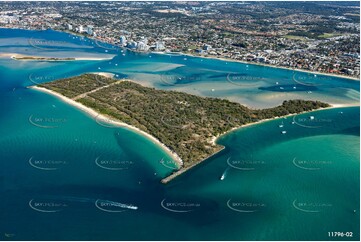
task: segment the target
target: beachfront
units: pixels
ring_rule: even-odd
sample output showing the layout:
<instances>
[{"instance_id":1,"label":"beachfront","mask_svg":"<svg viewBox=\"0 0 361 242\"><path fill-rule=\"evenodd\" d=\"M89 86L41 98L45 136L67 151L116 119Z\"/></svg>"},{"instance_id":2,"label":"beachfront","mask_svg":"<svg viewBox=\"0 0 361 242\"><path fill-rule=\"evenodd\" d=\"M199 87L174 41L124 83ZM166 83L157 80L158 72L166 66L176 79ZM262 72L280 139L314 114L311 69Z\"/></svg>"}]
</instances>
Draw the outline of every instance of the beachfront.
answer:
<instances>
[{"instance_id":1,"label":"beachfront","mask_svg":"<svg viewBox=\"0 0 361 242\"><path fill-rule=\"evenodd\" d=\"M106 115L101 114L93 109L86 106L76 101L78 96L71 98L66 97L58 93L43 87L35 87L30 88L50 94L59 98L63 101L83 111L89 115L94 119L97 120L101 119L103 121L116 126L128 128L148 138L158 145L169 154L176 163L179 170L167 177L162 180L163 183L167 183L176 177L202 162L203 161L218 153L224 149L223 145L220 149L219 149L207 157L203 159L192 162L192 165L183 166L183 162L179 155L175 151L171 150L168 146L161 142L156 138L152 135L136 127L112 118ZM247 126L258 124L272 120L280 118L284 118L290 116L295 115L295 113L277 117L269 118L239 126L234 127L216 136L214 136L208 142L215 146L218 138L231 132ZM90 93L93 93L107 87L109 87L122 82L126 80L119 80L121 81L114 82L105 86L100 87L88 92L81 94L82 98L83 97ZM111 73L96 73L103 76L111 77L114 75ZM351 106L349 105L335 104L332 108ZM301 112L300 114L306 112Z\"/></svg>"},{"instance_id":2,"label":"beachfront","mask_svg":"<svg viewBox=\"0 0 361 242\"><path fill-rule=\"evenodd\" d=\"M116 126L129 129L142 135L148 138L154 143L158 145L169 155L170 155L179 168L183 165L182 159L174 152L170 150L167 146L162 143L156 138L148 133L145 132L134 126L127 124L123 122L117 121L112 118L99 113L92 109L82 104L64 96L58 93L48 89L36 86L31 86L30 89L36 90L45 93L49 94L58 98L64 102L82 111L88 115L95 120L96 119L100 119L103 121Z\"/></svg>"}]
</instances>

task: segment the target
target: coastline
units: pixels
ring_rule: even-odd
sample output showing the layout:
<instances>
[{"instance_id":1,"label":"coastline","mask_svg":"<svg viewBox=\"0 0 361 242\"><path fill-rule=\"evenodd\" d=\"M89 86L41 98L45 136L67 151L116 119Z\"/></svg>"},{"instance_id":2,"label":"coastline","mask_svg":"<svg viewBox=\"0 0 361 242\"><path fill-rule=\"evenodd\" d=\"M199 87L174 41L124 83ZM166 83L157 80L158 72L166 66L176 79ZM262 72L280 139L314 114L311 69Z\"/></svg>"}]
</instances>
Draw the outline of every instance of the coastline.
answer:
<instances>
[{"instance_id":1,"label":"coastline","mask_svg":"<svg viewBox=\"0 0 361 242\"><path fill-rule=\"evenodd\" d=\"M114 74L110 72L89 72L90 74L94 74L102 76L108 78L114 78L115 74Z\"/></svg>"},{"instance_id":2,"label":"coastline","mask_svg":"<svg viewBox=\"0 0 361 242\"><path fill-rule=\"evenodd\" d=\"M268 64L259 63L246 61L231 59L226 58L222 57L218 57L204 56L196 55L185 53L180 52L180 55L183 55L191 57L204 58L210 59L219 60L227 62L235 62L250 65L256 65L265 67L269 67L273 68L282 69L293 71L297 71L316 75L323 75L333 77L342 78L360 82L360 78L349 76L337 74L327 73L302 69L296 68L287 67L283 66L279 66ZM169 55L171 53L162 53L162 54ZM160 54L158 51L157 54Z\"/></svg>"},{"instance_id":3,"label":"coastline","mask_svg":"<svg viewBox=\"0 0 361 242\"><path fill-rule=\"evenodd\" d=\"M226 147L222 146L220 150L201 160L196 162L190 166L186 167L183 167L183 162L181 158L167 146L159 141L159 140L150 134L134 126L125 123L120 121L113 121L111 117L101 114L94 110L70 98L64 96L58 93L48 89L42 87L34 86L27 87L28 88L52 95L82 111L88 115L95 120L99 118L110 124L115 125L119 127L127 128L145 137L152 141L153 143L158 145L174 160L177 165L178 170L167 176L162 179L160 183L166 184L182 174L193 168L211 157L221 152ZM249 123L239 126L233 128L223 133L213 137L210 142L214 145L218 145L216 143L219 138L232 132L239 130L239 129L263 123L274 120L285 118L291 116L318 111L322 110L356 106L360 106L359 102L354 104L330 104L330 107L317 109L306 111L299 113L290 114L283 116L276 117L268 119L264 119L256 122ZM98 74L107 76L111 73L96 73Z\"/></svg>"},{"instance_id":4,"label":"coastline","mask_svg":"<svg viewBox=\"0 0 361 242\"><path fill-rule=\"evenodd\" d=\"M51 90L41 87L35 86L31 86L27 88L49 94L58 98L64 102L82 111L88 115L95 120L99 118L110 124L115 125L119 127L126 128L139 134L147 138L155 144L161 147L176 163L179 170L183 166L183 162L181 158L174 152L164 144L162 143L156 138L150 134L134 126L125 123L120 121L113 121L111 117L101 114L94 110L80 103ZM108 120L112 120L111 122Z\"/></svg>"},{"instance_id":5,"label":"coastline","mask_svg":"<svg viewBox=\"0 0 361 242\"><path fill-rule=\"evenodd\" d=\"M354 104L330 104L331 106L329 107L311 110L310 111L306 111L299 113L290 114L282 116L272 118L268 119L264 119L256 122L249 123L239 126L233 128L223 133L213 137L210 142L214 145L216 145L217 140L221 137L230 133L233 132L237 131L243 128L252 126L279 119L282 119L288 117L307 113L311 113L317 111L325 110L330 109L334 109L346 107L353 107L360 106L359 102ZM226 147L222 146L221 150L220 150L213 154L207 157L200 161L199 161L188 167L180 169L168 176L162 179L161 181L164 185L168 183L177 177L208 159L224 150L225 148Z\"/></svg>"},{"instance_id":6,"label":"coastline","mask_svg":"<svg viewBox=\"0 0 361 242\"><path fill-rule=\"evenodd\" d=\"M166 177L161 180L161 183L166 184L168 183L177 177L191 169L198 165L209 158L214 156L224 150L225 148L223 145L222 148L218 151L207 157L195 163L190 166L183 168L180 169L176 171L170 175Z\"/></svg>"},{"instance_id":7,"label":"coastline","mask_svg":"<svg viewBox=\"0 0 361 242\"><path fill-rule=\"evenodd\" d=\"M212 140L212 144L216 144L217 140L222 136L226 135L230 133L246 127L252 126L279 119L281 119L293 116L302 114L311 113L317 111L332 109L342 108L349 107L355 107L360 106L360 103L355 103L353 104L330 104L330 107L323 108L306 111L298 113L289 114L282 116L266 119L261 120L256 122L249 123L239 126L233 128L217 136L214 136Z\"/></svg>"},{"instance_id":8,"label":"coastline","mask_svg":"<svg viewBox=\"0 0 361 242\"><path fill-rule=\"evenodd\" d=\"M109 60L113 59L115 55L111 57L64 57L54 57L34 56L27 56L22 54L14 53L0 53L0 58L9 58L14 60L23 61L96 61ZM30 58L28 59L21 59L23 58Z\"/></svg>"},{"instance_id":9,"label":"coastline","mask_svg":"<svg viewBox=\"0 0 361 242\"><path fill-rule=\"evenodd\" d=\"M246 61L231 59L226 58L222 57L215 57L195 55L187 53L179 52L180 53L174 52L168 52L170 53L159 51L149 51L148 53L164 55L184 55L192 57L205 58L219 60L229 62L236 62L244 64L256 65L261 66L275 68L283 69L287 70L296 71L312 74L317 75L322 75L340 78L343 78L360 82L360 78L349 76L337 74L327 73L302 69L280 66L273 65L269 64L265 64ZM141 53L130 49L125 47L119 47L111 43L106 42L103 40L99 40L90 36L86 36L72 32L63 30L59 30L51 29L54 31L69 34L76 36L83 36L89 39L106 43L119 48L128 50L137 53ZM77 60L108 60L108 58L94 58L96 59L90 58L74 58ZM32 29L19 28L1 27L7 29L19 29L23 30L36 31ZM140 52L142 53L146 53L148 52ZM1 53L0 56L1 58Z\"/></svg>"},{"instance_id":10,"label":"coastline","mask_svg":"<svg viewBox=\"0 0 361 242\"><path fill-rule=\"evenodd\" d=\"M183 168L183 162L179 156L156 138L150 134L134 126L118 121L112 121L108 123L123 127L128 128L150 139L153 143L157 143L164 151L172 157L178 166L178 170L166 177L162 179L162 183L167 183L187 171L206 160L222 151L224 147L206 158L196 162L190 166ZM182 53L171 53L149 52L154 54L175 55L183 55L193 57L213 59L228 62L236 62L244 64L264 66L273 68L277 68L320 75L330 76L358 81L360 81L359 79L352 77L328 73L308 71L301 69L295 69L287 67L283 67L266 64L257 63L238 60L223 58L204 56L200 56ZM45 88L34 86L29 88L50 94L59 98L63 101L79 109L95 119L98 117L104 120L111 120L111 118L101 114L90 108L60 94ZM220 137L236 130L246 127L274 120L296 115L296 114L289 114L284 116L276 117L269 119L265 119L255 122L242 125L231 129L219 135L212 137L211 141L214 145ZM358 106L353 104L333 104L331 107L313 110L300 113L299 114L308 113L315 111L333 108L338 108L352 106ZM0 59L2 56L13 57L12 55L19 55L15 53L0 53ZM111 74L96 72L93 73L96 74L103 75L107 77L111 77ZM87 58L74 58L77 60L93 60ZM94 60L107 60L107 58L99 58Z\"/></svg>"}]
</instances>

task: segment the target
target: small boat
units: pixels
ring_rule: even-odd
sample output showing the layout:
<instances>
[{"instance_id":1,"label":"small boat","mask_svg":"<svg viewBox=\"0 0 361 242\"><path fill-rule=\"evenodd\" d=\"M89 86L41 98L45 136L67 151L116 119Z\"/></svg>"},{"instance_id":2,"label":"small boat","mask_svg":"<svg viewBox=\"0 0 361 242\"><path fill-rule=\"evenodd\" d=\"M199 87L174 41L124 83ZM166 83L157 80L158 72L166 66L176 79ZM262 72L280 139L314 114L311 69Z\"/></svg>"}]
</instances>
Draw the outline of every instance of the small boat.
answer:
<instances>
[{"instance_id":1,"label":"small boat","mask_svg":"<svg viewBox=\"0 0 361 242\"><path fill-rule=\"evenodd\" d=\"M287 133L287 131L283 131L280 133L285 134Z\"/></svg>"},{"instance_id":2,"label":"small boat","mask_svg":"<svg viewBox=\"0 0 361 242\"><path fill-rule=\"evenodd\" d=\"M314 120L316 118L314 116L310 116L309 118L310 120Z\"/></svg>"},{"instance_id":3,"label":"small boat","mask_svg":"<svg viewBox=\"0 0 361 242\"><path fill-rule=\"evenodd\" d=\"M219 178L222 182L226 177L227 173L229 169L229 166L223 173L221 177Z\"/></svg>"},{"instance_id":4,"label":"small boat","mask_svg":"<svg viewBox=\"0 0 361 242\"><path fill-rule=\"evenodd\" d=\"M279 124L279 128L283 128L284 126L283 120L281 124Z\"/></svg>"}]
</instances>

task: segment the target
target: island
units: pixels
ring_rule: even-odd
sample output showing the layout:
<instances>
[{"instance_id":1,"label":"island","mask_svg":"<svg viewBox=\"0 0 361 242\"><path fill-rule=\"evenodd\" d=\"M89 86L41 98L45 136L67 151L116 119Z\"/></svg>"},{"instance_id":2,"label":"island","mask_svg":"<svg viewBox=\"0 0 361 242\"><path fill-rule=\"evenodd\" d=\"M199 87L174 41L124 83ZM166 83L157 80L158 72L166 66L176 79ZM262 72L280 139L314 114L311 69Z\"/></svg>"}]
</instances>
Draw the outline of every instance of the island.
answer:
<instances>
[{"instance_id":1,"label":"island","mask_svg":"<svg viewBox=\"0 0 361 242\"><path fill-rule=\"evenodd\" d=\"M331 106L319 101L293 100L284 101L280 106L264 109L251 109L238 103L218 98L201 97L177 91L161 90L143 86L130 80L124 79L119 80L95 74L84 74L79 76L57 80L52 82L41 84L33 88L56 95L86 111L87 110L93 112L93 116L99 115L133 128L147 135L160 144L171 153L175 163L178 164L178 169L161 181L166 183L224 148L215 142L218 137L230 131L245 125L265 120L314 110Z\"/></svg>"},{"instance_id":2,"label":"island","mask_svg":"<svg viewBox=\"0 0 361 242\"><path fill-rule=\"evenodd\" d=\"M95 60L93 61L102 60L110 60L115 56L110 54L104 55L104 54L96 56L92 55L93 56L86 56L66 57L56 57L36 56L29 56L17 53L0 53L0 58L10 58L14 60L21 61L36 61L53 62L74 61Z\"/></svg>"},{"instance_id":3,"label":"island","mask_svg":"<svg viewBox=\"0 0 361 242\"><path fill-rule=\"evenodd\" d=\"M33 61L72 61L76 60L76 58L68 57L61 58L55 57L44 57L26 56L12 56L12 58L16 60Z\"/></svg>"}]
</instances>

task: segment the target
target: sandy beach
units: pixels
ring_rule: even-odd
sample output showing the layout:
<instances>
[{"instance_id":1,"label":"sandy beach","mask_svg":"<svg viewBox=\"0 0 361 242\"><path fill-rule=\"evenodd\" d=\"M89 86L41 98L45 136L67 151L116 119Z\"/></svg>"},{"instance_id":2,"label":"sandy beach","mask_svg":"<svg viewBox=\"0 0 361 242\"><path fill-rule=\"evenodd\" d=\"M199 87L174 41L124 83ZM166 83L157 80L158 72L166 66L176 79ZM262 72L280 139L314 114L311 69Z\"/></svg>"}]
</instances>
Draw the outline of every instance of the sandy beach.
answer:
<instances>
[{"instance_id":1,"label":"sandy beach","mask_svg":"<svg viewBox=\"0 0 361 242\"><path fill-rule=\"evenodd\" d=\"M342 75L322 72L312 71L301 69L279 66L272 65L268 64L258 63L245 61L230 59L220 57L220 58L216 57L202 56L195 55L178 52L180 53L170 52L155 51L153 52L148 52L151 53L157 54L172 55L184 55L194 57L203 58L207 58L220 60L228 62L236 62L245 64L256 65L264 66L273 68L277 68L296 71L308 73L318 75L323 75L341 78L344 78L356 81L360 81L360 78ZM74 58L77 60L105 60L110 59L108 58ZM60 31L62 32L70 34L79 36L83 36L70 31ZM94 38L89 37L87 38L92 39L96 41L105 41ZM125 47L122 49L126 49L134 52L138 52L131 49ZM1 58L3 54L0 54L0 58ZM113 45L114 44L108 43L109 44ZM144 53L146 52L142 52L140 53ZM111 60L114 56L111 59L110 57Z\"/></svg>"},{"instance_id":2,"label":"sandy beach","mask_svg":"<svg viewBox=\"0 0 361 242\"><path fill-rule=\"evenodd\" d=\"M316 111L331 109L339 108L350 107L360 106L360 103L353 103L351 104L330 104L331 106L329 107L317 109L312 110L299 113L289 114L284 116L276 117L269 119L265 119L255 122L246 124L236 127L233 128L217 136L214 136L211 141L213 145L215 145L217 141L217 139L224 135L228 134L231 132L233 132L242 128L251 126L263 123L274 120L285 118L292 116L308 113L310 113Z\"/></svg>"},{"instance_id":3,"label":"sandy beach","mask_svg":"<svg viewBox=\"0 0 361 242\"><path fill-rule=\"evenodd\" d=\"M134 126L118 121L113 121L112 118L101 114L90 108L85 106L82 104L55 92L48 89L36 86L29 87L29 88L49 94L54 96L86 113L94 119L101 119L108 123L116 126L121 127L127 128L144 136L151 140L153 143L158 145L165 151L169 154L176 163L179 169L175 172L160 181L165 184L169 182L178 176L189 170L218 153L222 151L224 148L223 146L222 149L206 158L195 163L188 167L183 168L183 162L181 158L174 152L156 138L148 133L145 132ZM212 138L209 142L215 145L217 141L220 137L245 127L251 126L274 120L305 113L309 113L315 111L338 108L346 107L359 106L359 103L355 103L353 104L331 104L330 103L331 107L313 110L300 113L296 114L289 114L284 116L276 117L269 119L259 120L261 121L246 124L233 128L217 136L212 137ZM111 77L113 73L106 73L102 72L100 73L96 73L104 76Z\"/></svg>"},{"instance_id":4,"label":"sandy beach","mask_svg":"<svg viewBox=\"0 0 361 242\"><path fill-rule=\"evenodd\" d=\"M276 117L269 119L259 120L261 121L246 124L236 127L233 128L217 136L213 136L211 140L209 142L216 146L216 142L218 138L225 135L243 128L263 123L274 120L285 118L291 116L307 113L311 113L311 112L329 109L333 109L337 108L348 107L360 106L358 102L354 104L331 104L330 103L331 107L324 108L307 111L295 114L289 114L284 116ZM184 168L182 168L165 178L160 181L165 184L168 183L180 175L196 166L206 160L222 151L225 147L221 147L223 148L219 151L200 161L195 163L188 167Z\"/></svg>"},{"instance_id":5,"label":"sandy beach","mask_svg":"<svg viewBox=\"0 0 361 242\"><path fill-rule=\"evenodd\" d=\"M90 72L90 74L95 74L105 77L109 78L113 78L115 75L115 74L108 72Z\"/></svg>"},{"instance_id":6,"label":"sandy beach","mask_svg":"<svg viewBox=\"0 0 361 242\"><path fill-rule=\"evenodd\" d=\"M226 147L222 146L222 148L218 151L211 155L187 167L183 167L180 169L176 171L170 175L162 179L161 181L163 184L167 184L168 183L180 175L184 173L189 170L198 165L204 161L217 154L221 152Z\"/></svg>"},{"instance_id":7,"label":"sandy beach","mask_svg":"<svg viewBox=\"0 0 361 242\"><path fill-rule=\"evenodd\" d=\"M69 104L75 107L84 112L94 119L100 119L110 124L115 125L119 127L127 128L139 134L144 136L149 139L155 144L156 144L162 148L167 154L169 154L176 163L178 167L178 168L182 167L183 163L182 159L174 152L168 148L165 144L161 143L158 139L148 133L145 132L134 126L125 123L120 121L113 121L112 118L101 114L90 108L85 106L82 104L71 99L51 90L41 87L36 86L32 86L28 88L49 94L56 97Z\"/></svg>"},{"instance_id":8,"label":"sandy beach","mask_svg":"<svg viewBox=\"0 0 361 242\"><path fill-rule=\"evenodd\" d=\"M43 58L47 59L56 58L60 59L59 61L96 61L107 60L111 60L116 55L113 55L109 57L59 57L39 56L29 56L21 54L15 53L0 53L0 58L10 58L15 60L30 61L37 61L37 58ZM71 60L60 60L67 58L71 58ZM32 58L34 59L17 59L20 58L28 58ZM47 60L50 61L57 61L55 60Z\"/></svg>"}]
</instances>

